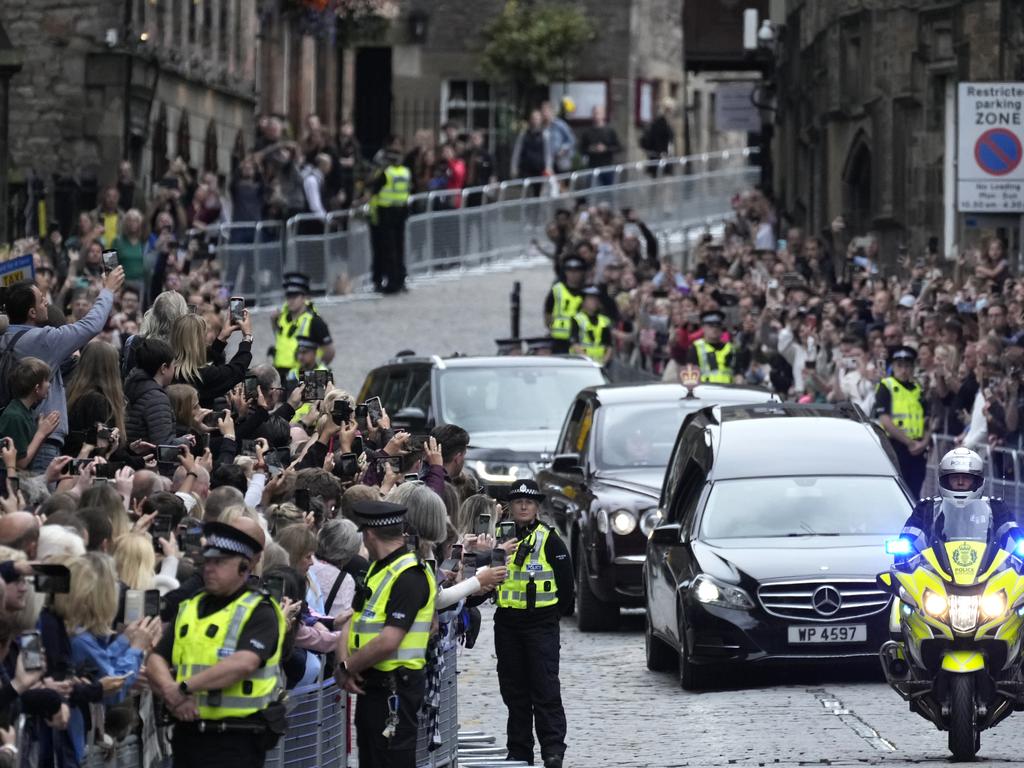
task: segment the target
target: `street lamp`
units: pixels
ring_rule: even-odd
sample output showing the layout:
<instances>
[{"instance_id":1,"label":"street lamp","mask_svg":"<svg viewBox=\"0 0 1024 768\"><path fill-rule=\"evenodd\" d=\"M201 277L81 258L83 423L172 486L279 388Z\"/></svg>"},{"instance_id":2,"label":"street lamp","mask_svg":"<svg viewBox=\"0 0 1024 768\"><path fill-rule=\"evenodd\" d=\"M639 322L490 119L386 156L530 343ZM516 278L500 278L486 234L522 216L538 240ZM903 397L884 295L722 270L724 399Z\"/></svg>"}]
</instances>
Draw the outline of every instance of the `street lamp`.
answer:
<instances>
[{"instance_id":1,"label":"street lamp","mask_svg":"<svg viewBox=\"0 0 1024 768\"><path fill-rule=\"evenodd\" d=\"M766 195L771 195L773 186L773 176L772 145L776 112L778 38L776 27L769 19L765 19L757 27L757 10L748 9L745 15L744 48L759 62L762 75L760 83L751 95L751 101L759 110L761 121L759 148L759 157L761 169L761 186ZM753 34L755 27L757 32Z\"/></svg>"},{"instance_id":2,"label":"street lamp","mask_svg":"<svg viewBox=\"0 0 1024 768\"><path fill-rule=\"evenodd\" d=\"M1 22L0 23L0 245L8 243L9 191L8 184L9 168L9 99L11 78L23 68L23 57L20 50L13 46Z\"/></svg>"},{"instance_id":3,"label":"street lamp","mask_svg":"<svg viewBox=\"0 0 1024 768\"><path fill-rule=\"evenodd\" d=\"M415 9L409 12L407 19L410 41L416 44L421 44L426 43L430 17L430 14L426 10L420 9Z\"/></svg>"}]
</instances>

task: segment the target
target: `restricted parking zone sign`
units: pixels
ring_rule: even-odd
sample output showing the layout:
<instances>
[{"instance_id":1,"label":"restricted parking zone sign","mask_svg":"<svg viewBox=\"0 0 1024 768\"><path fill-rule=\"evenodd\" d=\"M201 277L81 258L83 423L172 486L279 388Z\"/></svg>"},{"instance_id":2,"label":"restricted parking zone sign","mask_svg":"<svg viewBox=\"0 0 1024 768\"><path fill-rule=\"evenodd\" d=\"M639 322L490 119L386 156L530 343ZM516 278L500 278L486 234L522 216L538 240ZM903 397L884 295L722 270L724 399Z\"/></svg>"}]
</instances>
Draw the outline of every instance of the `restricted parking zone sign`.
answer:
<instances>
[{"instance_id":1,"label":"restricted parking zone sign","mask_svg":"<svg viewBox=\"0 0 1024 768\"><path fill-rule=\"evenodd\" d=\"M1024 83L959 83L958 118L957 199L959 212L1024 213L1024 100Z\"/></svg>"}]
</instances>

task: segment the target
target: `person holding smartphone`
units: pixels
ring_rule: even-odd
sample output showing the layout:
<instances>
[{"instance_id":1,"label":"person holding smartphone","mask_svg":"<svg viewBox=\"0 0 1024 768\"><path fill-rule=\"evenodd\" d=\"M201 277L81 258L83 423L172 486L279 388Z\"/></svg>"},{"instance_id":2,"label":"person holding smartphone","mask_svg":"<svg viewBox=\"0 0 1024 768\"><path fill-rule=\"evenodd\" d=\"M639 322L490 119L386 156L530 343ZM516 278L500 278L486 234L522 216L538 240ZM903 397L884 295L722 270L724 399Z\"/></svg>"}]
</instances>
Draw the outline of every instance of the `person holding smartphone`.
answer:
<instances>
[{"instance_id":1,"label":"person holding smartphone","mask_svg":"<svg viewBox=\"0 0 1024 768\"><path fill-rule=\"evenodd\" d=\"M314 371L323 371L327 373L330 380L330 370L328 366L318 360L320 344L315 338L303 335L296 340L296 366L288 372L285 388L290 391L304 381L305 374ZM308 391L303 394L303 402L300 407L296 409L293 421L300 420L309 413L315 400L322 400L326 392L317 399L317 393L307 386Z\"/></svg>"},{"instance_id":2,"label":"person holding smartphone","mask_svg":"<svg viewBox=\"0 0 1024 768\"><path fill-rule=\"evenodd\" d=\"M494 629L499 687L508 712L507 745L509 759L533 763L535 728L545 768L562 768L567 727L557 674L560 644L560 617L571 612L574 600L572 567L567 548L555 530L539 520L540 503L545 497L534 480L523 480L511 489L507 497L512 519L515 523L517 546L508 555L508 576L498 590Z\"/></svg>"},{"instance_id":3,"label":"person holding smartphone","mask_svg":"<svg viewBox=\"0 0 1024 768\"><path fill-rule=\"evenodd\" d=\"M197 390L200 404L203 408L214 408L215 400L224 395L238 384L243 382L252 360L251 350L253 339L252 323L248 311L243 309L241 318L237 323L232 321L227 323L214 343L207 347L207 321L199 314L186 314L173 321L170 337L170 343L175 352L174 365L176 371L175 382L189 384ZM222 358L228 340L236 331L242 334L236 353L229 362L221 364L209 364L208 359L212 356Z\"/></svg>"}]
</instances>

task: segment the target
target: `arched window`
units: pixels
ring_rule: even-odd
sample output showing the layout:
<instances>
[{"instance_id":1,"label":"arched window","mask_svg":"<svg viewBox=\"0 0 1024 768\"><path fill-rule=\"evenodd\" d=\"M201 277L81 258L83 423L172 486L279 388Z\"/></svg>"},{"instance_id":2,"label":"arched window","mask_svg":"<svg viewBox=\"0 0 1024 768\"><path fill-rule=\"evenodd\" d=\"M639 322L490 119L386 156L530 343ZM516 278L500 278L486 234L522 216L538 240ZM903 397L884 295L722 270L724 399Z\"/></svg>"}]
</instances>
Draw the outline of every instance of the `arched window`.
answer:
<instances>
[{"instance_id":1,"label":"arched window","mask_svg":"<svg viewBox=\"0 0 1024 768\"><path fill-rule=\"evenodd\" d=\"M852 142L843 171L843 195L845 207L850 214L850 220L845 223L849 231L860 232L870 229L873 225L872 156L868 136L860 130Z\"/></svg>"},{"instance_id":2,"label":"arched window","mask_svg":"<svg viewBox=\"0 0 1024 768\"><path fill-rule=\"evenodd\" d=\"M153 126L151 137L151 159L152 177L154 181L162 178L167 171L169 163L168 158L168 147L167 143L168 135L168 127L166 107L162 102L158 109L156 121Z\"/></svg>"},{"instance_id":3,"label":"arched window","mask_svg":"<svg viewBox=\"0 0 1024 768\"><path fill-rule=\"evenodd\" d=\"M204 159L203 167L205 171L216 173L219 171L218 156L218 139L215 120L211 119L208 125L205 138Z\"/></svg>"},{"instance_id":4,"label":"arched window","mask_svg":"<svg viewBox=\"0 0 1024 768\"><path fill-rule=\"evenodd\" d=\"M189 115L187 110L182 110L179 120L177 132L176 153L186 164L190 164L191 160L191 139L189 123Z\"/></svg>"}]
</instances>

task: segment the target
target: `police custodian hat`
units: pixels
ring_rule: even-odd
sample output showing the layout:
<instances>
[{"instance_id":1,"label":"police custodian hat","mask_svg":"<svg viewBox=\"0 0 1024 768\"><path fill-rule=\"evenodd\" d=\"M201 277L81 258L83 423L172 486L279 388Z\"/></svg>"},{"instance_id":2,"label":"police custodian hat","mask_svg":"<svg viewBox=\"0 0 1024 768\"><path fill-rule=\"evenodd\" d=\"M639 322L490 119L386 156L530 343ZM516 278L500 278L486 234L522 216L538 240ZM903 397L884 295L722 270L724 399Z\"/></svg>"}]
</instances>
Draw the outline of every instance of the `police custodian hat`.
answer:
<instances>
[{"instance_id":1,"label":"police custodian hat","mask_svg":"<svg viewBox=\"0 0 1024 768\"><path fill-rule=\"evenodd\" d=\"M896 361L912 363L916 361L917 357L917 353L914 348L907 346L899 346L894 349L890 356L890 362L898 362Z\"/></svg>"},{"instance_id":2,"label":"police custodian hat","mask_svg":"<svg viewBox=\"0 0 1024 768\"><path fill-rule=\"evenodd\" d=\"M715 311L709 311L701 314L701 320L702 324L711 325L723 325L725 317L721 312Z\"/></svg>"},{"instance_id":3,"label":"police custodian hat","mask_svg":"<svg viewBox=\"0 0 1024 768\"><path fill-rule=\"evenodd\" d=\"M220 522L208 522L203 527L203 532L206 542L203 557L213 559L240 556L251 560L262 551L263 547L258 541L243 531L230 525Z\"/></svg>"},{"instance_id":4,"label":"police custodian hat","mask_svg":"<svg viewBox=\"0 0 1024 768\"><path fill-rule=\"evenodd\" d=\"M310 285L309 278L304 274L297 272L291 272L283 274L283 287L286 295L291 294L306 294L310 293Z\"/></svg>"},{"instance_id":5,"label":"police custodian hat","mask_svg":"<svg viewBox=\"0 0 1024 768\"><path fill-rule=\"evenodd\" d=\"M359 529L372 528L380 528L398 525L404 522L407 511L405 506L382 501L362 500L354 503L352 509L354 521Z\"/></svg>"},{"instance_id":6,"label":"police custodian hat","mask_svg":"<svg viewBox=\"0 0 1024 768\"><path fill-rule=\"evenodd\" d=\"M523 479L515 486L510 489L507 495L507 500L511 501L518 498L527 498L539 502L545 498L545 494L541 492L537 483L533 480Z\"/></svg>"}]
</instances>

